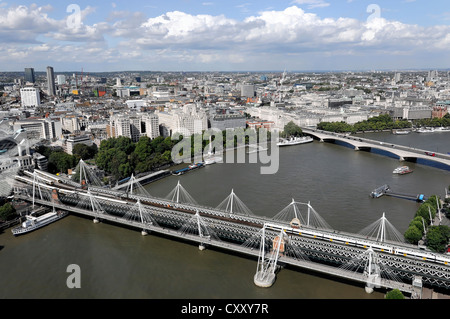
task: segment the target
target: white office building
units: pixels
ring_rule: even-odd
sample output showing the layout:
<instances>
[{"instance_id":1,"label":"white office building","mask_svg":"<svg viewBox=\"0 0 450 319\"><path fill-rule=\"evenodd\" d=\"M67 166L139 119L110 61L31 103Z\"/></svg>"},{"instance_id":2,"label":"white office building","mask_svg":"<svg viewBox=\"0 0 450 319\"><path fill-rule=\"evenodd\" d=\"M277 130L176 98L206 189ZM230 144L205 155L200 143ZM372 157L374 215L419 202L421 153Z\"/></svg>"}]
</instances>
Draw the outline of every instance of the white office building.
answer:
<instances>
[{"instance_id":1,"label":"white office building","mask_svg":"<svg viewBox=\"0 0 450 319\"><path fill-rule=\"evenodd\" d=\"M14 123L14 132L22 129L25 131L27 138L32 139L55 139L59 138L62 134L61 124L60 121L56 121L51 119L30 119L26 120L19 120Z\"/></svg>"},{"instance_id":2,"label":"white office building","mask_svg":"<svg viewBox=\"0 0 450 319\"><path fill-rule=\"evenodd\" d=\"M137 114L130 115L126 114L121 114L111 117L109 125L107 127L108 137L115 137L124 136L130 138L134 142L138 142L141 136L147 136L152 139L153 139L159 136L159 118L153 113L141 113Z\"/></svg>"},{"instance_id":3,"label":"white office building","mask_svg":"<svg viewBox=\"0 0 450 319\"><path fill-rule=\"evenodd\" d=\"M80 135L76 136L69 136L67 140L65 142L65 150L67 154L73 155L73 149L75 145L80 144L84 144L88 146L92 146L93 145L93 141L91 135Z\"/></svg>"},{"instance_id":4,"label":"white office building","mask_svg":"<svg viewBox=\"0 0 450 319\"><path fill-rule=\"evenodd\" d=\"M30 87L20 88L21 99L21 103L22 107L38 107L40 104L40 92L38 88Z\"/></svg>"},{"instance_id":5,"label":"white office building","mask_svg":"<svg viewBox=\"0 0 450 319\"><path fill-rule=\"evenodd\" d=\"M157 112L159 119L159 124L162 130L162 135L168 137L166 136L171 136L175 133L179 133L184 135L201 134L204 129L205 131L208 127L208 120L206 112L202 110L197 109L196 104L187 104L181 109L174 109L170 111L166 112Z\"/></svg>"},{"instance_id":6,"label":"white office building","mask_svg":"<svg viewBox=\"0 0 450 319\"><path fill-rule=\"evenodd\" d=\"M142 121L144 122L145 126L145 130L146 136L147 136L152 139L156 138L160 136L159 129L159 120L158 116L154 113L147 113L149 114L144 114L142 117Z\"/></svg>"},{"instance_id":7,"label":"white office building","mask_svg":"<svg viewBox=\"0 0 450 319\"><path fill-rule=\"evenodd\" d=\"M64 85L66 82L66 76L64 75L57 75L57 84L60 85Z\"/></svg>"}]
</instances>

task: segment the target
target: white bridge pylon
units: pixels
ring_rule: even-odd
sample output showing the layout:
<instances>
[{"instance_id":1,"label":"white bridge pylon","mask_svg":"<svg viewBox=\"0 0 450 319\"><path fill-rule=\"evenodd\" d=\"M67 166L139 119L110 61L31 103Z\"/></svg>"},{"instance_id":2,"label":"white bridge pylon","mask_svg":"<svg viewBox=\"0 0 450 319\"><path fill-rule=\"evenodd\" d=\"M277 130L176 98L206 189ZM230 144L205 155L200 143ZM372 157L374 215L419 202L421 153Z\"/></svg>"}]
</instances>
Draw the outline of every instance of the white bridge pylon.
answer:
<instances>
[{"instance_id":1,"label":"white bridge pylon","mask_svg":"<svg viewBox=\"0 0 450 319\"><path fill-rule=\"evenodd\" d=\"M377 253L370 247L357 257L350 260L346 263L338 267L345 271L362 273L366 278L366 282L365 291L368 293L372 293L375 288L381 288L382 284L381 282L383 278L402 283L402 280L395 274L393 269L383 264Z\"/></svg>"},{"instance_id":2,"label":"white bridge pylon","mask_svg":"<svg viewBox=\"0 0 450 319\"><path fill-rule=\"evenodd\" d=\"M75 169L75 170L79 175L79 179L81 186L89 185L98 186L102 186L103 184L94 172L93 173L91 169L81 158L78 164Z\"/></svg>"},{"instance_id":3,"label":"white bridge pylon","mask_svg":"<svg viewBox=\"0 0 450 319\"><path fill-rule=\"evenodd\" d=\"M178 203L192 204L197 205L197 203L195 200L180 183L179 180L176 186L166 197L167 200Z\"/></svg>"},{"instance_id":4,"label":"white bridge pylon","mask_svg":"<svg viewBox=\"0 0 450 319\"><path fill-rule=\"evenodd\" d=\"M242 246L253 250L254 248L259 249L259 254L256 274L254 276L254 282L256 286L267 288L272 286L276 278L276 271L280 268L277 264L280 257L282 256L291 257L300 260L309 260L307 256L301 251L299 247L294 245L285 231L284 227L279 225L266 223L258 233L247 240Z\"/></svg>"},{"instance_id":5,"label":"white bridge pylon","mask_svg":"<svg viewBox=\"0 0 450 319\"><path fill-rule=\"evenodd\" d=\"M129 181L126 189L126 193L128 193L131 195L139 194L148 197L150 197L150 195L148 191L138 182L134 175L135 174L132 174Z\"/></svg>"},{"instance_id":6,"label":"white bridge pylon","mask_svg":"<svg viewBox=\"0 0 450 319\"><path fill-rule=\"evenodd\" d=\"M284 252L285 237L287 237L282 229L278 236L274 240L272 249L267 249L265 241L266 233L266 226L264 226L261 231L261 236L260 251L258 261L256 274L254 276L254 281L255 285L265 288L271 287L275 281L276 277L275 273L278 268L277 264L280 252Z\"/></svg>"},{"instance_id":7,"label":"white bridge pylon","mask_svg":"<svg viewBox=\"0 0 450 319\"><path fill-rule=\"evenodd\" d=\"M205 247L205 243L213 239L220 242L220 239L214 232L204 219L201 216L197 210L194 216L189 219L179 230L183 235L191 235L198 236L200 242L199 249L204 251Z\"/></svg>"},{"instance_id":8,"label":"white bridge pylon","mask_svg":"<svg viewBox=\"0 0 450 319\"><path fill-rule=\"evenodd\" d=\"M88 208L88 209L92 210L94 217L94 223L98 223L100 222L100 218L105 212L104 210L98 201L88 188L87 190L87 194L79 193L78 196L80 196L80 200L76 206L77 208L84 209Z\"/></svg>"},{"instance_id":9,"label":"white bridge pylon","mask_svg":"<svg viewBox=\"0 0 450 319\"><path fill-rule=\"evenodd\" d=\"M136 204L128 211L127 211L123 217L124 218L131 221L135 221L140 222L143 226L141 233L144 236L148 234L148 226L159 226L155 219L152 217L150 211L143 206L140 201L140 199L138 199Z\"/></svg>"},{"instance_id":10,"label":"white bridge pylon","mask_svg":"<svg viewBox=\"0 0 450 319\"><path fill-rule=\"evenodd\" d=\"M379 242L385 243L387 241L405 242L404 236L389 222L385 216L385 213L383 213L382 217L378 220L374 222L359 232L358 234L373 238Z\"/></svg>"},{"instance_id":11,"label":"white bridge pylon","mask_svg":"<svg viewBox=\"0 0 450 319\"><path fill-rule=\"evenodd\" d=\"M48 200L48 198L51 198L51 194L50 196L48 189L44 189L44 192L41 188L40 185L41 183L45 183L44 180L39 177L40 176L35 173L37 172L32 172L33 178L32 197L32 207L33 211L35 207L35 202L36 184L37 186L37 190L39 193L40 199L43 200L44 200L44 198L43 193Z\"/></svg>"},{"instance_id":12,"label":"white bridge pylon","mask_svg":"<svg viewBox=\"0 0 450 319\"><path fill-rule=\"evenodd\" d=\"M216 208L216 209L221 210L227 212L231 214L250 215L254 215L253 214L249 208L238 198L234 191L234 189L232 189L231 194L219 204Z\"/></svg>"},{"instance_id":13,"label":"white bridge pylon","mask_svg":"<svg viewBox=\"0 0 450 319\"><path fill-rule=\"evenodd\" d=\"M310 202L306 203L296 202L293 198L291 203L276 215L272 218L277 221L286 222L290 223L292 228L303 226L311 227L315 227L323 229L332 229L330 225L319 215L311 205Z\"/></svg>"}]
</instances>

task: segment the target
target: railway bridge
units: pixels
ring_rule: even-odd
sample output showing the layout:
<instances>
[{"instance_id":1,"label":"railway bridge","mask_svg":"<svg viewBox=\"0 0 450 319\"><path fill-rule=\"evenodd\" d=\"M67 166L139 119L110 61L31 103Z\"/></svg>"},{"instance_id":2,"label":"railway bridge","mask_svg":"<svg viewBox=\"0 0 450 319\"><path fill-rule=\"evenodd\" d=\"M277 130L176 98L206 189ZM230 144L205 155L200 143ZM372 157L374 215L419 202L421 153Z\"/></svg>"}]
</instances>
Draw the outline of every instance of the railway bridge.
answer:
<instances>
[{"instance_id":1,"label":"railway bridge","mask_svg":"<svg viewBox=\"0 0 450 319\"><path fill-rule=\"evenodd\" d=\"M384 216L374 223L370 233L353 234L332 230L309 203L293 201L272 218L253 215L233 191L217 208L206 207L191 201L188 193L179 182L167 198L157 198L139 191L139 185L135 185L133 192L116 190L82 183L83 185L40 171L15 176L17 184L14 188L15 199L31 202L32 206L39 205L66 211L91 218L96 222L103 221L140 230L144 236L150 233L161 234L175 239L197 243L200 249L211 247L240 254L257 259L257 268L254 278L255 284L261 287L269 287L274 284L277 272L283 267L299 268L363 284L368 292L378 289L398 289L416 298L420 298L423 285L446 290L450 288L450 256L425 251L401 241L391 239L392 226Z\"/></svg>"}]
</instances>

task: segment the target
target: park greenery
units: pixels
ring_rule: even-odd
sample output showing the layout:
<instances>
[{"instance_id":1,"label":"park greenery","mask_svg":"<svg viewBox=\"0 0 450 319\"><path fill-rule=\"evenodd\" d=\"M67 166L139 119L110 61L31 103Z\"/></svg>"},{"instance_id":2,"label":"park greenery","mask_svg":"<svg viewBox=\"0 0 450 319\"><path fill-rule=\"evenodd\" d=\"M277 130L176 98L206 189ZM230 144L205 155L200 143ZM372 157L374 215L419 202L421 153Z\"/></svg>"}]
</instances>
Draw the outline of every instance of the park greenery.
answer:
<instances>
[{"instance_id":1,"label":"park greenery","mask_svg":"<svg viewBox=\"0 0 450 319\"><path fill-rule=\"evenodd\" d=\"M174 164L172 157L174 146L184 139L182 134L174 134L176 138L160 136L154 139L144 136L140 138L138 142L133 142L130 138L121 136L102 140L99 147L95 145L76 144L73 149L73 155L68 154L61 148L50 147L41 145L36 148L37 152L48 158L48 171L53 174L62 173L68 173L69 169L74 169L81 159L96 166L110 176L111 181L116 181L130 176L152 171L165 166ZM238 129L233 130L233 134L227 134L226 130L217 132L223 142L223 149L232 148L258 140L260 130L250 130ZM180 154L190 151L190 158L194 158L196 154L202 154L208 149L207 145L210 143L209 136L204 132L200 134L194 134L188 138L190 142L187 147L180 147ZM301 129L296 124L292 123L286 126L289 134L297 136L301 133ZM267 135L267 142L271 139L271 133L264 131ZM211 142L218 136L212 135Z\"/></svg>"},{"instance_id":2,"label":"park greenery","mask_svg":"<svg viewBox=\"0 0 450 319\"><path fill-rule=\"evenodd\" d=\"M409 227L404 234L405 239L412 244L418 244L421 239L425 241L427 247L431 250L436 252L443 253L446 251L450 237L450 227L443 225L432 225L438 211L438 202L441 199L435 195L433 195L420 205L419 209L417 210L414 218L410 223Z\"/></svg>"},{"instance_id":3,"label":"park greenery","mask_svg":"<svg viewBox=\"0 0 450 319\"><path fill-rule=\"evenodd\" d=\"M49 147L42 145L36 147L36 151L44 156L48 159L48 172L53 174L62 173L67 173L69 169L73 168L78 163L76 155L71 155L65 152L60 148L55 148Z\"/></svg>"},{"instance_id":4,"label":"park greenery","mask_svg":"<svg viewBox=\"0 0 450 319\"><path fill-rule=\"evenodd\" d=\"M322 122L317 125L317 129L327 131L338 133L353 133L371 131L377 131L397 129L404 129L412 127L412 123L406 120L393 120L388 114L384 114L377 117L373 117L367 120L363 121L353 124L348 124L344 122Z\"/></svg>"},{"instance_id":5,"label":"park greenery","mask_svg":"<svg viewBox=\"0 0 450 319\"><path fill-rule=\"evenodd\" d=\"M8 221L16 217L16 210L13 206L13 205L9 203L5 203L4 205L0 207L0 221Z\"/></svg>"},{"instance_id":6,"label":"park greenery","mask_svg":"<svg viewBox=\"0 0 450 319\"><path fill-rule=\"evenodd\" d=\"M284 129L280 134L281 137L299 137L303 135L302 129L297 125L294 122L290 121L289 123L285 125Z\"/></svg>"},{"instance_id":7,"label":"park greenery","mask_svg":"<svg viewBox=\"0 0 450 319\"><path fill-rule=\"evenodd\" d=\"M67 174L69 169L71 169L75 167L81 159L85 160L94 158L97 153L97 147L94 143L91 147L84 144L76 144L72 150L73 155L68 154L61 148L55 148L42 145L36 147L36 151L48 159L48 172L54 174L63 173Z\"/></svg>"},{"instance_id":8,"label":"park greenery","mask_svg":"<svg viewBox=\"0 0 450 319\"><path fill-rule=\"evenodd\" d=\"M165 138L160 136L152 140L145 136L140 138L137 143L133 143L130 138L121 136L116 138L110 138L102 141L95 159L96 166L112 176L114 180L118 180L127 177L152 170L171 163L171 151L173 147L178 141L174 141L169 137Z\"/></svg>"},{"instance_id":9,"label":"park greenery","mask_svg":"<svg viewBox=\"0 0 450 319\"><path fill-rule=\"evenodd\" d=\"M95 161L97 167L110 174L113 180L119 180L130 176L155 170L161 167L174 164L172 157L172 153L174 146L182 141L184 136L175 133L176 138L168 137L165 138L161 136L154 139L151 139L145 136L140 138L138 142L133 143L130 138L124 137L110 138L101 142ZM192 134L189 139L184 140L190 142L179 146L180 159L185 151L189 153L188 159L194 158L196 154L203 154L208 148L209 140L209 136L201 134ZM233 136L227 136L226 131L218 132L223 142L223 148L234 147L244 143L248 145L250 138L250 133L243 130L237 130ZM217 136L212 136L210 140L214 141Z\"/></svg>"}]
</instances>

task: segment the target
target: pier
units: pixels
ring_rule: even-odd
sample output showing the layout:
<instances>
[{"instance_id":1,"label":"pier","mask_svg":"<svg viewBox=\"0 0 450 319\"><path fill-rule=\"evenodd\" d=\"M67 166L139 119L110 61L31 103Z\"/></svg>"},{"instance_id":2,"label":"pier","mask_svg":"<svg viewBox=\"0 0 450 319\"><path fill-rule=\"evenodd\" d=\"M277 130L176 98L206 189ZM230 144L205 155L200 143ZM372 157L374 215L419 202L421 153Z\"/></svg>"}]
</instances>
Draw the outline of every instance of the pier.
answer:
<instances>
[{"instance_id":1,"label":"pier","mask_svg":"<svg viewBox=\"0 0 450 319\"><path fill-rule=\"evenodd\" d=\"M426 201L427 198L422 194L415 195L411 194L407 194L403 193L395 192L390 189L389 185L386 184L382 186L377 188L371 192L370 196L373 198L379 198L386 195L387 196L395 197L403 199L411 200L415 201L420 202Z\"/></svg>"}]
</instances>

